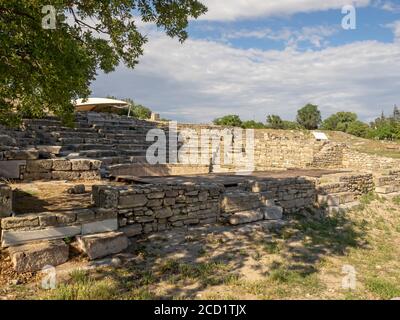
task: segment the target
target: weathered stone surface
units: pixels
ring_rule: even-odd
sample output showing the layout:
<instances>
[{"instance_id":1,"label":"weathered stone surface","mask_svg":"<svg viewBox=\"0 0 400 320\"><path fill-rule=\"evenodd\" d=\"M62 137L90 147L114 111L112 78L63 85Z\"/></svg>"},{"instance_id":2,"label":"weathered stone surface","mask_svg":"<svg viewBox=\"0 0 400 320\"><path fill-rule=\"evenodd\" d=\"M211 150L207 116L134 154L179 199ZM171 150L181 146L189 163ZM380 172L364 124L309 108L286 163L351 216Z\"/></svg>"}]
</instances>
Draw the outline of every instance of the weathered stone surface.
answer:
<instances>
[{"instance_id":1,"label":"weathered stone surface","mask_svg":"<svg viewBox=\"0 0 400 320\"><path fill-rule=\"evenodd\" d=\"M12 213L13 199L12 190L9 186L2 184L0 184L0 218L5 217L9 217Z\"/></svg>"},{"instance_id":2,"label":"weathered stone surface","mask_svg":"<svg viewBox=\"0 0 400 320\"><path fill-rule=\"evenodd\" d=\"M145 205L148 201L146 196L142 194L134 194L132 195L120 196L119 200L119 204L118 207L121 208L130 208L141 207Z\"/></svg>"},{"instance_id":3,"label":"weathered stone surface","mask_svg":"<svg viewBox=\"0 0 400 320\"><path fill-rule=\"evenodd\" d=\"M53 162L53 170L56 171L68 171L72 170L72 164L70 160L56 159L54 159Z\"/></svg>"},{"instance_id":4,"label":"weathered stone surface","mask_svg":"<svg viewBox=\"0 0 400 320\"><path fill-rule=\"evenodd\" d=\"M253 222L259 221L264 219L264 215L260 208L255 210L250 210L246 211L238 212L232 215L229 219L229 223L232 225L236 225Z\"/></svg>"},{"instance_id":5,"label":"weathered stone surface","mask_svg":"<svg viewBox=\"0 0 400 320\"><path fill-rule=\"evenodd\" d=\"M28 160L26 164L26 171L30 173L46 173L52 170L53 161L51 160Z\"/></svg>"},{"instance_id":6,"label":"weathered stone surface","mask_svg":"<svg viewBox=\"0 0 400 320\"><path fill-rule=\"evenodd\" d=\"M21 173L21 167L26 165L26 160L13 160L9 161L0 161L0 177L6 178L9 179L20 179Z\"/></svg>"},{"instance_id":7,"label":"weathered stone surface","mask_svg":"<svg viewBox=\"0 0 400 320\"><path fill-rule=\"evenodd\" d=\"M264 219L269 220L279 220L283 218L283 207L273 206L262 207L261 209L264 215Z\"/></svg>"},{"instance_id":8,"label":"weathered stone surface","mask_svg":"<svg viewBox=\"0 0 400 320\"><path fill-rule=\"evenodd\" d=\"M172 209L168 207L169 208L164 208L153 211L155 212L155 217L158 219L167 218L172 216L173 214Z\"/></svg>"},{"instance_id":9,"label":"weathered stone surface","mask_svg":"<svg viewBox=\"0 0 400 320\"><path fill-rule=\"evenodd\" d=\"M84 194L86 192L85 187L85 185L81 184L77 185L76 185L68 189L67 192L71 194Z\"/></svg>"},{"instance_id":10,"label":"weathered stone surface","mask_svg":"<svg viewBox=\"0 0 400 320\"><path fill-rule=\"evenodd\" d=\"M118 230L118 220L119 219L115 218L114 219L110 219L106 220L93 222L82 224L82 226L81 231L82 235L92 234L99 233L108 232Z\"/></svg>"},{"instance_id":11,"label":"weathered stone surface","mask_svg":"<svg viewBox=\"0 0 400 320\"><path fill-rule=\"evenodd\" d=\"M104 257L109 255L118 253L124 250L128 247L128 237L122 232L106 232L108 233L94 234L96 235L81 236L77 237L78 241L79 247L91 260Z\"/></svg>"},{"instance_id":12,"label":"weathered stone surface","mask_svg":"<svg viewBox=\"0 0 400 320\"><path fill-rule=\"evenodd\" d=\"M75 171L87 171L91 170L91 161L87 159L72 159L71 161L70 159L72 166L72 170Z\"/></svg>"},{"instance_id":13,"label":"weathered stone surface","mask_svg":"<svg viewBox=\"0 0 400 320\"><path fill-rule=\"evenodd\" d=\"M5 218L1 220L1 228L4 230L16 229L20 229L34 227L38 227L39 225L39 220L38 216L34 215L21 215L23 216L11 217Z\"/></svg>"},{"instance_id":14,"label":"weathered stone surface","mask_svg":"<svg viewBox=\"0 0 400 320\"><path fill-rule=\"evenodd\" d=\"M76 220L78 223L81 222L93 221L95 218L95 212L89 209L82 209L80 210L75 210L76 216Z\"/></svg>"},{"instance_id":15,"label":"weathered stone surface","mask_svg":"<svg viewBox=\"0 0 400 320\"><path fill-rule=\"evenodd\" d=\"M76 180L80 178L80 176L79 172L73 171L52 171L52 179L57 180Z\"/></svg>"},{"instance_id":16,"label":"weathered stone surface","mask_svg":"<svg viewBox=\"0 0 400 320\"><path fill-rule=\"evenodd\" d=\"M136 236L142 234L143 229L141 224L132 224L134 225L130 225L122 228L119 230L124 233L128 238Z\"/></svg>"},{"instance_id":17,"label":"weathered stone surface","mask_svg":"<svg viewBox=\"0 0 400 320\"><path fill-rule=\"evenodd\" d=\"M28 243L34 241L48 240L61 239L75 236L81 233L81 226L69 226L65 227L50 228L38 230L28 231L22 231L2 230L2 247L7 247L22 244Z\"/></svg>"},{"instance_id":18,"label":"weathered stone surface","mask_svg":"<svg viewBox=\"0 0 400 320\"><path fill-rule=\"evenodd\" d=\"M44 267L48 265L52 266L56 266L66 262L69 256L69 249L67 244L61 240L54 241L44 241L12 247L8 249L14 269L19 273L40 271Z\"/></svg>"}]
</instances>

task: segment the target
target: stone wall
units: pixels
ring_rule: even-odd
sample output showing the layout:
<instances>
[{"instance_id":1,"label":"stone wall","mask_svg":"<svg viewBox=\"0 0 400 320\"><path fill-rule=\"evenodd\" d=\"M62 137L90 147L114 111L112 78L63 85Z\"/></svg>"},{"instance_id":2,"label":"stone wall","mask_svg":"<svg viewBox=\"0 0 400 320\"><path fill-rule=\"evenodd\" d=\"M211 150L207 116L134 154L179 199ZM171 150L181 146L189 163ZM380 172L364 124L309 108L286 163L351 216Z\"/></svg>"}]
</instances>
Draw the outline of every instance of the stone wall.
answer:
<instances>
[{"instance_id":1,"label":"stone wall","mask_svg":"<svg viewBox=\"0 0 400 320\"><path fill-rule=\"evenodd\" d=\"M317 186L317 190L318 194L323 195L342 193L346 193L351 192L358 196L364 194L374 191L375 186L374 182L374 178L372 174L347 174L339 177L337 182L327 183L322 184Z\"/></svg>"},{"instance_id":2,"label":"stone wall","mask_svg":"<svg viewBox=\"0 0 400 320\"><path fill-rule=\"evenodd\" d=\"M96 208L92 209L81 209L59 212L45 212L38 214L26 214L13 217L9 217L1 219L2 246L7 247L11 245L15 245L22 244L34 241L69 238L80 235L92 234L102 232L113 231L118 229L117 212L115 209L107 209Z\"/></svg>"},{"instance_id":3,"label":"stone wall","mask_svg":"<svg viewBox=\"0 0 400 320\"><path fill-rule=\"evenodd\" d=\"M374 172L378 170L383 170L400 168L400 159L389 158L380 156L372 155L355 151L349 148L345 148L343 152L343 167L348 168L360 170L368 170Z\"/></svg>"},{"instance_id":4,"label":"stone wall","mask_svg":"<svg viewBox=\"0 0 400 320\"><path fill-rule=\"evenodd\" d=\"M220 197L224 189L223 186L216 184L184 184L180 185L138 185L126 187L94 186L92 195L94 204L100 208L118 208L119 225L126 234L131 237L138 234L154 232L176 227L181 227L187 225L204 224L217 222L220 212Z\"/></svg>"},{"instance_id":5,"label":"stone wall","mask_svg":"<svg viewBox=\"0 0 400 320\"><path fill-rule=\"evenodd\" d=\"M245 190L258 194L262 201L269 200L273 201L278 204L283 208L285 213L292 213L312 207L315 203L316 197L316 180L308 177L299 177L293 178L275 179L273 178L255 181L249 181L241 186Z\"/></svg>"},{"instance_id":6,"label":"stone wall","mask_svg":"<svg viewBox=\"0 0 400 320\"><path fill-rule=\"evenodd\" d=\"M0 176L9 179L18 179L26 181L41 180L93 180L100 179L100 173L101 161L97 160L83 159L73 159L69 160L60 158L56 159L45 159L41 160L37 159L32 159L22 160L15 157L11 159L9 158L5 161L0 161ZM30 154L31 152L25 151L24 154ZM20 150L17 154L21 154Z\"/></svg>"},{"instance_id":7,"label":"stone wall","mask_svg":"<svg viewBox=\"0 0 400 320\"><path fill-rule=\"evenodd\" d=\"M13 198L12 189L8 186L4 184L0 184L0 218L9 216L12 214L13 202Z\"/></svg>"}]
</instances>

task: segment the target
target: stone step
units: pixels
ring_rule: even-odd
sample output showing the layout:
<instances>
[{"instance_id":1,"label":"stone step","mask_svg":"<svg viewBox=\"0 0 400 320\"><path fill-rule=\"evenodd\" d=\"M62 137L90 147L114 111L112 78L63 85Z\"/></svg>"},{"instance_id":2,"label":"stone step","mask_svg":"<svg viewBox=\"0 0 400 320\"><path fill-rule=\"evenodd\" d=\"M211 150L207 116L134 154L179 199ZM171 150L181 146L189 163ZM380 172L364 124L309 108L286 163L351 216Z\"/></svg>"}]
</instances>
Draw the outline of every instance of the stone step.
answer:
<instances>
[{"instance_id":1,"label":"stone step","mask_svg":"<svg viewBox=\"0 0 400 320\"><path fill-rule=\"evenodd\" d=\"M73 152L88 150L107 150L112 149L112 145L108 144L72 144L70 145L66 145L62 147L61 151L75 151Z\"/></svg>"},{"instance_id":2,"label":"stone step","mask_svg":"<svg viewBox=\"0 0 400 320\"><path fill-rule=\"evenodd\" d=\"M14 270L19 273L32 272L40 271L46 266L50 266L54 267L64 263L69 259L69 246L62 240L55 240L53 241L42 241L8 248L8 250Z\"/></svg>"},{"instance_id":3,"label":"stone step","mask_svg":"<svg viewBox=\"0 0 400 320\"><path fill-rule=\"evenodd\" d=\"M389 194L393 193L400 192L400 185L394 184L395 185L391 185L379 186L375 188L375 192L379 194Z\"/></svg>"},{"instance_id":4,"label":"stone step","mask_svg":"<svg viewBox=\"0 0 400 320\"><path fill-rule=\"evenodd\" d=\"M83 150L79 152L79 155L85 157L90 158L109 157L117 156L121 154L119 151L113 150Z\"/></svg>"},{"instance_id":5,"label":"stone step","mask_svg":"<svg viewBox=\"0 0 400 320\"><path fill-rule=\"evenodd\" d=\"M360 204L360 202L358 201L355 201L348 203L337 206L328 206L326 209L328 213L333 214L341 213L345 213L353 209L357 208Z\"/></svg>"},{"instance_id":6,"label":"stone step","mask_svg":"<svg viewBox=\"0 0 400 320\"><path fill-rule=\"evenodd\" d=\"M356 199L356 195L350 192L344 192L340 193L337 193L325 195L318 195L317 203L322 204L326 204L329 206L337 206L348 203L354 202Z\"/></svg>"},{"instance_id":7,"label":"stone step","mask_svg":"<svg viewBox=\"0 0 400 320\"><path fill-rule=\"evenodd\" d=\"M92 260L104 257L112 254L116 254L121 252L127 248L129 244L128 237L122 232L109 232L105 233L97 234L85 236L79 236L77 237L79 249L83 252Z\"/></svg>"},{"instance_id":8,"label":"stone step","mask_svg":"<svg viewBox=\"0 0 400 320\"><path fill-rule=\"evenodd\" d=\"M399 185L400 181L395 175L390 175L392 176L384 176L376 177L374 180L375 184L377 187L381 187L398 183Z\"/></svg>"},{"instance_id":9,"label":"stone step","mask_svg":"<svg viewBox=\"0 0 400 320\"><path fill-rule=\"evenodd\" d=\"M226 213L246 211L254 209L259 208L265 205L256 193L254 193L243 191L233 191L231 192L226 192L223 196L221 203L221 210Z\"/></svg>"}]
</instances>

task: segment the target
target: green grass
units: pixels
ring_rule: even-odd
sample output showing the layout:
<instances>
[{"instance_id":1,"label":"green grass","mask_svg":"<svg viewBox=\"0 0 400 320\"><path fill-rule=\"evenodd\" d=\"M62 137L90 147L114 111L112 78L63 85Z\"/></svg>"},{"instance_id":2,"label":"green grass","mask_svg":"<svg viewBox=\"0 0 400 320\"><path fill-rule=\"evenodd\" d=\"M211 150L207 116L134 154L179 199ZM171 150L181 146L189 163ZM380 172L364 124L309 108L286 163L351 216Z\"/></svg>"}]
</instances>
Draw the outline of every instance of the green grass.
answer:
<instances>
[{"instance_id":1,"label":"green grass","mask_svg":"<svg viewBox=\"0 0 400 320\"><path fill-rule=\"evenodd\" d=\"M368 290L375 295L382 299L388 300L396 297L400 297L400 286L393 283L388 280L382 279L375 277L373 278L368 278L365 283Z\"/></svg>"}]
</instances>

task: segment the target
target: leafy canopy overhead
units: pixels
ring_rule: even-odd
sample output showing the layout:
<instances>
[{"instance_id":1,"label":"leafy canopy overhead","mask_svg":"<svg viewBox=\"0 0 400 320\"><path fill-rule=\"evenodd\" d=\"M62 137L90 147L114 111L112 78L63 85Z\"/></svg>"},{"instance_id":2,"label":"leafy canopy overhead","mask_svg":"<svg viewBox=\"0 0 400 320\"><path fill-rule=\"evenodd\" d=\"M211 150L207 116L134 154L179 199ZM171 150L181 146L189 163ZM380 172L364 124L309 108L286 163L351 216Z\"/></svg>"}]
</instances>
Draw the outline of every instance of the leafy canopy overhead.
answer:
<instances>
[{"instance_id":1,"label":"leafy canopy overhead","mask_svg":"<svg viewBox=\"0 0 400 320\"><path fill-rule=\"evenodd\" d=\"M12 123L24 115L39 116L45 112L50 111L66 120L71 119L73 107L70 101L90 94L89 85L95 78L97 69L110 73L121 62L132 68L138 63L138 59L143 53L143 46L148 39L138 31L137 24L140 20L154 24L165 31L167 35L178 38L182 43L187 37L186 28L191 17L197 18L208 10L198 0L113 0L106 1L84 0L54 0L50 1L36 0L21 1L17 0L0 0L0 122ZM42 7L50 4L56 9L55 29L43 29L42 22L47 13L42 13Z\"/></svg>"}]
</instances>

